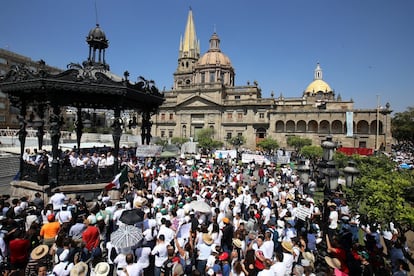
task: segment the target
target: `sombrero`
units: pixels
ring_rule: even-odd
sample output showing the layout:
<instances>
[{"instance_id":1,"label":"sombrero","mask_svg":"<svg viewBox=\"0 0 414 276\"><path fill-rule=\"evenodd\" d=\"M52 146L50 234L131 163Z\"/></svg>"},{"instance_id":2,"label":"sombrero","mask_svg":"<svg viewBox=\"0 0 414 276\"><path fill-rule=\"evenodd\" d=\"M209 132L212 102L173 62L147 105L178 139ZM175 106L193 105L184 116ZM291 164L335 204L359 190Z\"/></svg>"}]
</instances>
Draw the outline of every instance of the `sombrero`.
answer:
<instances>
[{"instance_id":1,"label":"sombrero","mask_svg":"<svg viewBox=\"0 0 414 276\"><path fill-rule=\"evenodd\" d=\"M232 241L234 246L240 249L242 246L242 241L239 239L233 238Z\"/></svg>"},{"instance_id":2,"label":"sombrero","mask_svg":"<svg viewBox=\"0 0 414 276\"><path fill-rule=\"evenodd\" d=\"M325 260L326 262L331 268L335 268L339 269L341 268L341 264L340 260L336 258L332 258L328 256L325 256Z\"/></svg>"},{"instance_id":3,"label":"sombrero","mask_svg":"<svg viewBox=\"0 0 414 276\"><path fill-rule=\"evenodd\" d=\"M38 260L42 258L47 255L48 251L49 251L49 247L46 245L40 245L36 247L32 250L32 251L30 255L31 259L36 260Z\"/></svg>"},{"instance_id":4,"label":"sombrero","mask_svg":"<svg viewBox=\"0 0 414 276\"><path fill-rule=\"evenodd\" d=\"M84 262L79 262L72 268L70 272L70 276L86 276L88 273L88 265Z\"/></svg>"},{"instance_id":5,"label":"sombrero","mask_svg":"<svg viewBox=\"0 0 414 276\"><path fill-rule=\"evenodd\" d=\"M202 238L203 242L207 244L208 245L209 245L213 244L213 240L210 234L206 233L205 232L202 236Z\"/></svg>"}]
</instances>

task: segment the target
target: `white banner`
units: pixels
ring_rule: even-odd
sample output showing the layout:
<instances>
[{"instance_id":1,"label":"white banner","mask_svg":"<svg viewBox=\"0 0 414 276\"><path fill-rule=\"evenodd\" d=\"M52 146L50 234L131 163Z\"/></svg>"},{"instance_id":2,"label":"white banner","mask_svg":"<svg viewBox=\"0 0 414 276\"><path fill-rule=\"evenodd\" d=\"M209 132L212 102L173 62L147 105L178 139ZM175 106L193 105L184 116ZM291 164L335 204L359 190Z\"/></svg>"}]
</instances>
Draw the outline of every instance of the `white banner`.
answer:
<instances>
[{"instance_id":1,"label":"white banner","mask_svg":"<svg viewBox=\"0 0 414 276\"><path fill-rule=\"evenodd\" d=\"M352 137L353 135L353 112L346 112L346 122L347 132L346 136L348 137Z\"/></svg>"},{"instance_id":2,"label":"white banner","mask_svg":"<svg viewBox=\"0 0 414 276\"><path fill-rule=\"evenodd\" d=\"M297 209L297 215L298 219L303 220L301 221L306 221L307 218L310 218L311 213L309 208L302 206L298 208Z\"/></svg>"},{"instance_id":3,"label":"white banner","mask_svg":"<svg viewBox=\"0 0 414 276\"><path fill-rule=\"evenodd\" d=\"M237 154L237 151L235 150L216 150L215 153L215 158L217 159L221 159L228 158L232 159L236 158Z\"/></svg>"},{"instance_id":4,"label":"white banner","mask_svg":"<svg viewBox=\"0 0 414 276\"><path fill-rule=\"evenodd\" d=\"M268 165L271 163L269 159L262 155L252 154L243 153L242 156L242 162L245 163L249 163L253 161L256 163L254 164L264 164Z\"/></svg>"},{"instance_id":5,"label":"white banner","mask_svg":"<svg viewBox=\"0 0 414 276\"><path fill-rule=\"evenodd\" d=\"M159 156L162 150L162 148L161 146L153 145L141 145L137 147L136 152L136 156L139 157L154 157Z\"/></svg>"}]
</instances>

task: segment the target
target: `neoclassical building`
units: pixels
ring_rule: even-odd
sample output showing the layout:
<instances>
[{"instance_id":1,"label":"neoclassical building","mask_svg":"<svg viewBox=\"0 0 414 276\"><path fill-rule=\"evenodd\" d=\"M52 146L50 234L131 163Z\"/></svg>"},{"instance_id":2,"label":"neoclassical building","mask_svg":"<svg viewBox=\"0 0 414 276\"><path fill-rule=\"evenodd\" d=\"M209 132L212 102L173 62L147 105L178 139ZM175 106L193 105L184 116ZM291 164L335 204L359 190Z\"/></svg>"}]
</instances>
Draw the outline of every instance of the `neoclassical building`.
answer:
<instances>
[{"instance_id":1,"label":"neoclassical building","mask_svg":"<svg viewBox=\"0 0 414 276\"><path fill-rule=\"evenodd\" d=\"M174 73L174 83L171 91L165 91L165 102L160 108L159 113L153 117L153 135L165 139L171 137L192 137L197 140L197 131L204 128L211 128L215 130L215 139L225 141L229 138L242 134L247 140L243 147L255 149L258 141L267 137L275 138L282 147L287 147L286 141L289 136L295 135L312 139L314 144L319 144L329 135L344 147L355 147L377 149L385 146L389 148L392 140L390 111L388 103L386 108L362 109L355 109L353 100L343 100L323 78L323 71L318 62L314 71L313 81L309 85L304 84L305 90L296 97L275 96L272 91L270 98L263 98L260 87L256 81L243 86L235 86L235 71L229 57L220 50L220 37L214 32L209 41L209 49L205 54L200 55L200 43L197 38L192 11L190 9L184 35L180 41L177 69Z\"/></svg>"}]
</instances>

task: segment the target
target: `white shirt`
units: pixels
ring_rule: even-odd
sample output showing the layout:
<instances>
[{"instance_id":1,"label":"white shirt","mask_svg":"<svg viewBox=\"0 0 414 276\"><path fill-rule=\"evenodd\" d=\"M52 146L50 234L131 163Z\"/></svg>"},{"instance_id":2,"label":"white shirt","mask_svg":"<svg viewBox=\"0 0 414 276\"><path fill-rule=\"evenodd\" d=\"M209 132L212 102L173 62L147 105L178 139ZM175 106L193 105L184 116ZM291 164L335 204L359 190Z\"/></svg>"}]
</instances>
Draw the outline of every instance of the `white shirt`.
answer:
<instances>
[{"instance_id":1,"label":"white shirt","mask_svg":"<svg viewBox=\"0 0 414 276\"><path fill-rule=\"evenodd\" d=\"M272 275L277 276L284 276L286 272L286 268L284 263L282 262L277 262L271 266L271 268L274 274Z\"/></svg>"},{"instance_id":2,"label":"white shirt","mask_svg":"<svg viewBox=\"0 0 414 276\"><path fill-rule=\"evenodd\" d=\"M332 229L337 229L338 225L338 212L334 210L335 211L331 211L329 215L329 222L330 220L329 228Z\"/></svg>"},{"instance_id":3,"label":"white shirt","mask_svg":"<svg viewBox=\"0 0 414 276\"><path fill-rule=\"evenodd\" d=\"M54 266L53 271L54 275L61 276L66 276L70 274L70 270L73 268L74 264L72 263L64 262L60 262L60 263Z\"/></svg>"},{"instance_id":4,"label":"white shirt","mask_svg":"<svg viewBox=\"0 0 414 276\"><path fill-rule=\"evenodd\" d=\"M155 266L158 267L162 267L164 262L166 261L168 257L167 254L167 245L165 242L161 242L156 245L151 252L152 255L155 255Z\"/></svg>"},{"instance_id":5,"label":"white shirt","mask_svg":"<svg viewBox=\"0 0 414 276\"><path fill-rule=\"evenodd\" d=\"M53 204L53 210L61 210L62 205L64 205L64 201L66 200L66 196L62 193L55 193L50 199L49 203Z\"/></svg>"},{"instance_id":6,"label":"white shirt","mask_svg":"<svg viewBox=\"0 0 414 276\"><path fill-rule=\"evenodd\" d=\"M274 242L271 240L265 240L261 246L260 245L260 250L262 251L265 258L272 259L274 250Z\"/></svg>"}]
</instances>

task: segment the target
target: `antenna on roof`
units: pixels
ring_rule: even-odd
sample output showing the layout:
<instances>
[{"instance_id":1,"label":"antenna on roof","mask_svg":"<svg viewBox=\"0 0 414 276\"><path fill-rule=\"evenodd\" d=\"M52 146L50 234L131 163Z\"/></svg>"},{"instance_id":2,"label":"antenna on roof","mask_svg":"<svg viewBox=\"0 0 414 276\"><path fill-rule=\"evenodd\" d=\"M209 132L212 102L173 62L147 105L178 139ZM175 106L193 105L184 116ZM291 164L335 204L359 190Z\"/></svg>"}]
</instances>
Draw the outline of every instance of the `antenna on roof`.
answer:
<instances>
[{"instance_id":1,"label":"antenna on roof","mask_svg":"<svg viewBox=\"0 0 414 276\"><path fill-rule=\"evenodd\" d=\"M98 17L97 2L97 0L95 0L95 11L96 21L96 25L98 25L99 24Z\"/></svg>"}]
</instances>

